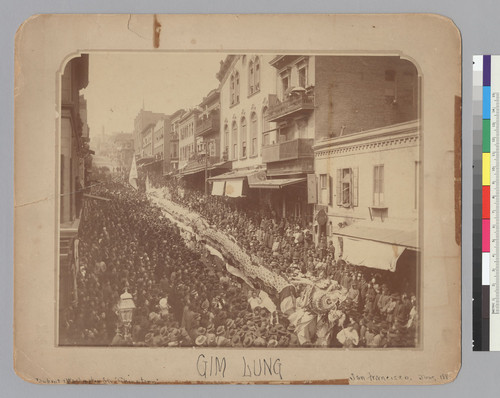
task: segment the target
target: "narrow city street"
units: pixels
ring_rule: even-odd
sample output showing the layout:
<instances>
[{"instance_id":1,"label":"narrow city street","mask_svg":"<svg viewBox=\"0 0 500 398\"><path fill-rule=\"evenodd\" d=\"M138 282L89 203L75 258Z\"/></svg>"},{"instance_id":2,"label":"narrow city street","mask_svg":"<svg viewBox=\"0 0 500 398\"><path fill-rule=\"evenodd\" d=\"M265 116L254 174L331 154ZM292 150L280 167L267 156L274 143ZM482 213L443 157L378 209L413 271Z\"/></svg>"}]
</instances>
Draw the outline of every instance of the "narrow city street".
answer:
<instances>
[{"instance_id":1,"label":"narrow city street","mask_svg":"<svg viewBox=\"0 0 500 398\"><path fill-rule=\"evenodd\" d=\"M123 55L83 54L69 61L62 76L63 122L61 126L59 270L59 345L77 345L384 348L389 347L418 347L422 342L420 318L422 306L419 219L422 209L418 68L408 60L399 56L244 54L191 54ZM141 83L146 73L162 77L146 90ZM115 70L116 79L105 75L106 70ZM116 65L132 65L124 71Z\"/></svg>"},{"instance_id":2,"label":"narrow city street","mask_svg":"<svg viewBox=\"0 0 500 398\"><path fill-rule=\"evenodd\" d=\"M326 347L389 347L414 345L417 317L414 297L393 293L381 274L349 266L340 259L334 267L331 259L334 254L315 250L313 245L304 252L315 253L307 269L299 269L295 257L308 246L308 240L299 229L274 225L283 235L283 247L266 245L266 228L273 228L273 220L262 218L261 223L218 198L180 189L173 184L153 187L149 180L145 182L147 191L136 191L124 181L110 179L93 187L85 200L80 238L79 270L77 276L77 300L72 303L61 303L60 339L63 344L94 345L263 347L311 346ZM118 304L124 291L130 293L135 308L129 331L122 331ZM287 268L285 258L292 262Z\"/></svg>"}]
</instances>

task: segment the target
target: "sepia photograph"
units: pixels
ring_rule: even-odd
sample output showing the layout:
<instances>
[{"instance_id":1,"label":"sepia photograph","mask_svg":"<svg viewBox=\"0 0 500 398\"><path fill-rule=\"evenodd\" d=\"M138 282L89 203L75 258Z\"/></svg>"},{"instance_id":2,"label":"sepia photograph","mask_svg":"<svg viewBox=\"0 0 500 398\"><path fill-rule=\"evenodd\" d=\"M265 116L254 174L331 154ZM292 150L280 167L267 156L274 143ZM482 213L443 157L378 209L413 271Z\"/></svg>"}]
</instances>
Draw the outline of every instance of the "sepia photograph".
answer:
<instances>
[{"instance_id":1,"label":"sepia photograph","mask_svg":"<svg viewBox=\"0 0 500 398\"><path fill-rule=\"evenodd\" d=\"M59 319L59 345L186 347L307 347L373 349L418 347L420 303L418 224L420 186L419 127L419 73L411 61L395 56L339 56L296 54L138 54L90 53L73 58L66 64L61 80Z\"/></svg>"},{"instance_id":2,"label":"sepia photograph","mask_svg":"<svg viewBox=\"0 0 500 398\"><path fill-rule=\"evenodd\" d=\"M460 65L450 64L446 76L435 66L445 59L459 60L459 39L450 21L434 16L307 16L309 26L317 22L319 33L308 39L305 25L265 40L279 21L297 21L297 16L152 16L36 16L19 34L16 110L16 146L31 150L16 153L16 200L25 204L16 209L16 367L35 383L123 382L158 383L220 383L440 384L452 381L460 369L460 242L455 238L461 222L457 193L460 151ZM39 29L55 34L62 24L76 34L62 39L66 50L46 45L52 54L40 73L32 62ZM447 52L438 60L410 41L410 33L425 26ZM55 130L52 139L42 144L29 132L42 105L57 116L41 118L45 131ZM42 162L35 180L27 156L38 148ZM210 31L217 21L233 28L234 37ZM245 38L250 23L259 23L263 30L247 43ZM23 326L38 324L39 336L31 341ZM102 31L127 33L122 39L99 38ZM182 36L182 25L195 19L192 35ZM341 32L343 28L359 32L364 40ZM335 29L334 42L319 34ZM28 265L36 258L39 270ZM396 31L402 35L388 43ZM35 303L34 288L41 294ZM36 360L24 356L33 351Z\"/></svg>"}]
</instances>

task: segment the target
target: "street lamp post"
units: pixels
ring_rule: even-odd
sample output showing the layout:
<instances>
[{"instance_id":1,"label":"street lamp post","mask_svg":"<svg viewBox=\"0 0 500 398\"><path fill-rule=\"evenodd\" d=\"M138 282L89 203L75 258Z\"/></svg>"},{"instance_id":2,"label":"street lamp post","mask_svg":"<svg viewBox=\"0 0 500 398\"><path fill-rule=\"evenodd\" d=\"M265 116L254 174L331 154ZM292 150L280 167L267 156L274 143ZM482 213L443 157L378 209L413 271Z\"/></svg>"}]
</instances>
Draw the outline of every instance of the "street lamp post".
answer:
<instances>
[{"instance_id":1,"label":"street lamp post","mask_svg":"<svg viewBox=\"0 0 500 398\"><path fill-rule=\"evenodd\" d=\"M205 190L205 196L209 195L208 194L208 180L207 182L208 176L208 170L209 152L211 144L215 145L215 139L211 139L204 142L205 154L205 176L204 180Z\"/></svg>"},{"instance_id":2,"label":"street lamp post","mask_svg":"<svg viewBox=\"0 0 500 398\"><path fill-rule=\"evenodd\" d=\"M207 196L208 192L208 186L207 188L208 183L207 183L208 165L208 157L207 148L205 148L205 168L204 172L205 172L204 180L205 196Z\"/></svg>"},{"instance_id":3,"label":"street lamp post","mask_svg":"<svg viewBox=\"0 0 500 398\"><path fill-rule=\"evenodd\" d=\"M131 294L130 294L126 288L124 293L120 296L120 300L118 306L118 310L122 324L124 328L124 341L130 341L131 339L130 330L130 326L132 321L133 311L136 307Z\"/></svg>"}]
</instances>

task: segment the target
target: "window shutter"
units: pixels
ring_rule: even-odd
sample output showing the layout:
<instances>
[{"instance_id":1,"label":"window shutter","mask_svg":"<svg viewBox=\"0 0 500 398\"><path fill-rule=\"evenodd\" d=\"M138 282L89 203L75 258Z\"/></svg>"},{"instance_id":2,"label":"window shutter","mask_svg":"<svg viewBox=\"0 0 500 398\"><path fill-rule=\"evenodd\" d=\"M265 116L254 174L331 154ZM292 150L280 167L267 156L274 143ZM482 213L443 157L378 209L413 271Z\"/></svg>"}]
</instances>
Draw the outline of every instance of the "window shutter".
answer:
<instances>
[{"instance_id":1,"label":"window shutter","mask_svg":"<svg viewBox=\"0 0 500 398\"><path fill-rule=\"evenodd\" d=\"M320 176L316 176L315 174L316 188L316 193L317 203L320 204L322 203L321 186L321 174Z\"/></svg>"},{"instance_id":2,"label":"window shutter","mask_svg":"<svg viewBox=\"0 0 500 398\"><path fill-rule=\"evenodd\" d=\"M336 190L336 204L340 206L341 204L342 206L342 169L337 169L337 173Z\"/></svg>"},{"instance_id":3,"label":"window shutter","mask_svg":"<svg viewBox=\"0 0 500 398\"><path fill-rule=\"evenodd\" d=\"M308 204L316 204L317 202L317 189L316 184L317 186L316 179L316 175L314 174L307 174L307 178L308 196Z\"/></svg>"},{"instance_id":4,"label":"window shutter","mask_svg":"<svg viewBox=\"0 0 500 398\"><path fill-rule=\"evenodd\" d=\"M333 177L328 175L328 204L331 205L333 204Z\"/></svg>"},{"instance_id":5,"label":"window shutter","mask_svg":"<svg viewBox=\"0 0 500 398\"><path fill-rule=\"evenodd\" d=\"M358 167L356 167L352 169L352 205L357 207L358 205L358 198L359 194L358 189L358 178L359 172Z\"/></svg>"}]
</instances>

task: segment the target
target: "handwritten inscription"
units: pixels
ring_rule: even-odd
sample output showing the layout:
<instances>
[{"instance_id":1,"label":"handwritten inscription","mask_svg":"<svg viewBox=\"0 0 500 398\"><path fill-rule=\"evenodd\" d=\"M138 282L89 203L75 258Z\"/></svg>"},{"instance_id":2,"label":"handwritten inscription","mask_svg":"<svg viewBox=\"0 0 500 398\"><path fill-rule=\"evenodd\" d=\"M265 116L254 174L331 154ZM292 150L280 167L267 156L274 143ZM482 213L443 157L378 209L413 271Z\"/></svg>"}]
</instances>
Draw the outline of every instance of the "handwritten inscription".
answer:
<instances>
[{"instance_id":1,"label":"handwritten inscription","mask_svg":"<svg viewBox=\"0 0 500 398\"><path fill-rule=\"evenodd\" d=\"M279 358L277 359L267 358L263 358L248 360L243 356L243 377L275 376L279 376L282 380L282 364Z\"/></svg>"},{"instance_id":2,"label":"handwritten inscription","mask_svg":"<svg viewBox=\"0 0 500 398\"><path fill-rule=\"evenodd\" d=\"M370 372L366 375L360 375L352 373L349 377L349 380L353 382L404 382L408 382L412 381L412 377L401 375L381 375L373 374Z\"/></svg>"},{"instance_id":3,"label":"handwritten inscription","mask_svg":"<svg viewBox=\"0 0 500 398\"><path fill-rule=\"evenodd\" d=\"M277 377L282 380L282 363L279 358L265 358L249 359L243 356L241 359L240 369L242 369L242 377L250 378ZM226 376L226 370L231 367L230 363L225 357L213 356L208 356L201 354L197 356L196 367L198 375L204 378L212 377L223 378Z\"/></svg>"},{"instance_id":4,"label":"handwritten inscription","mask_svg":"<svg viewBox=\"0 0 500 398\"><path fill-rule=\"evenodd\" d=\"M352 382L373 382L386 383L388 382L397 384L398 383L410 382L417 381L426 384L436 384L451 381L451 377L445 373L437 375L432 375L418 374L417 376L413 377L407 375L389 374L382 375L376 374L372 374L370 371L367 375L362 375L351 373L348 379Z\"/></svg>"},{"instance_id":5,"label":"handwritten inscription","mask_svg":"<svg viewBox=\"0 0 500 398\"><path fill-rule=\"evenodd\" d=\"M220 358L217 356L209 356L207 359L203 353L198 356L196 367L199 375L205 378L208 376L219 376L224 378L227 364L225 357Z\"/></svg>"}]
</instances>

